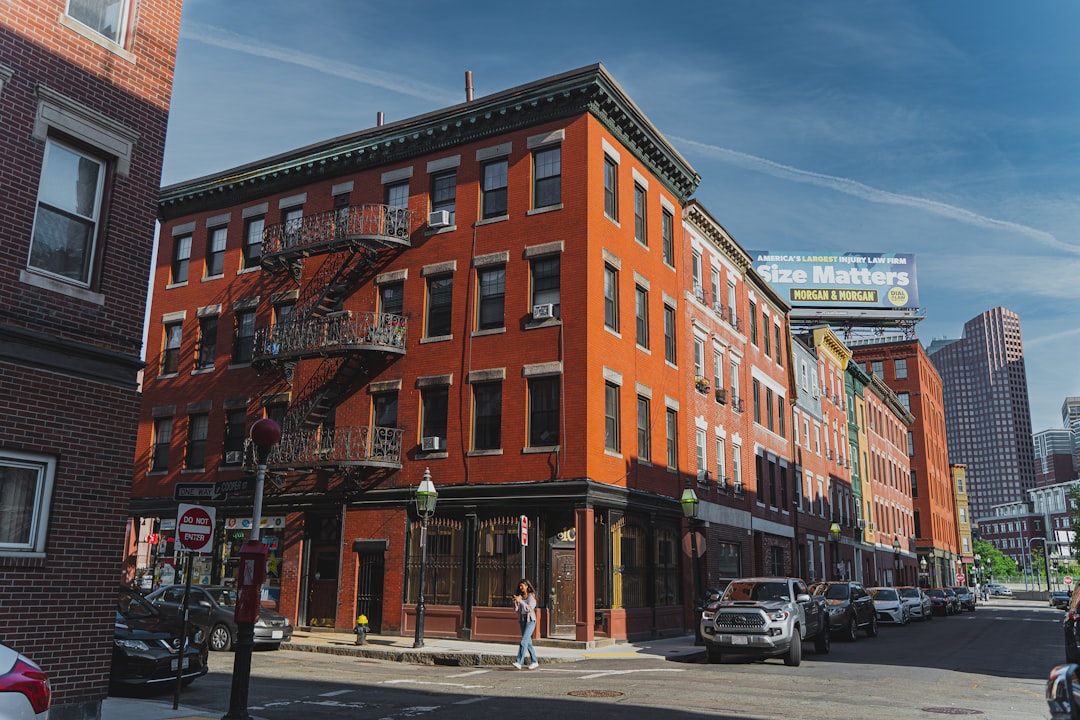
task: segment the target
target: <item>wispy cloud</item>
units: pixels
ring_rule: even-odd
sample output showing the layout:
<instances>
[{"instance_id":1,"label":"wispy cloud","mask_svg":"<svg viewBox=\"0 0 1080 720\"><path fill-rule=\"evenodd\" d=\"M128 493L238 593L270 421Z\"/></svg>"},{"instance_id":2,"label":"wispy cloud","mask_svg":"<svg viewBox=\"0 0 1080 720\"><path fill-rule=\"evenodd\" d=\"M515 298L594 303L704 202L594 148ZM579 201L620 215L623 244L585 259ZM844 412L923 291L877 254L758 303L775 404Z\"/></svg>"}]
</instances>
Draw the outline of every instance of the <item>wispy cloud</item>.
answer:
<instances>
[{"instance_id":1,"label":"wispy cloud","mask_svg":"<svg viewBox=\"0 0 1080 720\"><path fill-rule=\"evenodd\" d=\"M1050 344L1063 340L1080 336L1080 328L1075 328L1055 333L1052 333L1035 338L1024 338L1023 343L1025 351L1032 349L1032 348Z\"/></svg>"},{"instance_id":2,"label":"wispy cloud","mask_svg":"<svg viewBox=\"0 0 1080 720\"><path fill-rule=\"evenodd\" d=\"M988 217L969 210L933 200L881 190L851 179L827 175L784 165L770 160L734 150L679 137L669 136L673 142L689 146L723 162L776 177L825 188L850 195L870 202L909 207L977 227L1012 232L1022 235L1046 247L1074 254L1080 254L1080 247L1061 241L1051 233L1014 222Z\"/></svg>"},{"instance_id":3,"label":"wispy cloud","mask_svg":"<svg viewBox=\"0 0 1080 720\"><path fill-rule=\"evenodd\" d=\"M339 61L279 45L275 45L214 26L195 22L185 22L182 27L181 38L188 40L256 57L272 59L310 69L323 74L373 86L441 105L453 104L461 101L460 94L407 77Z\"/></svg>"}]
</instances>

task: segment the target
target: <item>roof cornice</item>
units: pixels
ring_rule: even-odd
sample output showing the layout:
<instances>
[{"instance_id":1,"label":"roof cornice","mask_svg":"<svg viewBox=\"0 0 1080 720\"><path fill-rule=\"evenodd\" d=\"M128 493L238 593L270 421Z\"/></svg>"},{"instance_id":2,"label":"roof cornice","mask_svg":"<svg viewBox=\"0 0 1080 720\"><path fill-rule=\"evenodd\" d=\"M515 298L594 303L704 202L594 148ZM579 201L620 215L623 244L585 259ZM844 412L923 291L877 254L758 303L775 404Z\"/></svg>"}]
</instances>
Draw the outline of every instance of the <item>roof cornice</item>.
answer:
<instances>
[{"instance_id":1,"label":"roof cornice","mask_svg":"<svg viewBox=\"0 0 1080 720\"><path fill-rule=\"evenodd\" d=\"M598 63L440 110L303 147L214 174L161 188L158 216L163 219L229 205L367 169L405 162L409 159L559 119L590 113L616 137L648 168L683 205L696 190L701 177L645 116L603 67Z\"/></svg>"}]
</instances>

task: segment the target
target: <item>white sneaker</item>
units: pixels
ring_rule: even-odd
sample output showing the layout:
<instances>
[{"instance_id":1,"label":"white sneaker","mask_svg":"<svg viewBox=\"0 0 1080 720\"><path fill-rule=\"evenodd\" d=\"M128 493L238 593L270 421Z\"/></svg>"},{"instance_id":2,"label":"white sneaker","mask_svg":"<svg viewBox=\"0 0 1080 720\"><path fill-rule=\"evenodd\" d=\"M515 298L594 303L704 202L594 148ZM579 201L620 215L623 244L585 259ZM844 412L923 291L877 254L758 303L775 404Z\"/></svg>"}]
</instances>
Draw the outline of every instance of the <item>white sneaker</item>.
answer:
<instances>
[{"instance_id":1,"label":"white sneaker","mask_svg":"<svg viewBox=\"0 0 1080 720\"><path fill-rule=\"evenodd\" d=\"M539 663L535 661L528 666L529 667L527 668L531 670L536 669L539 667Z\"/></svg>"},{"instance_id":2,"label":"white sneaker","mask_svg":"<svg viewBox=\"0 0 1080 720\"><path fill-rule=\"evenodd\" d=\"M523 667L521 663L519 662L515 661L511 663L515 668L519 670Z\"/></svg>"}]
</instances>

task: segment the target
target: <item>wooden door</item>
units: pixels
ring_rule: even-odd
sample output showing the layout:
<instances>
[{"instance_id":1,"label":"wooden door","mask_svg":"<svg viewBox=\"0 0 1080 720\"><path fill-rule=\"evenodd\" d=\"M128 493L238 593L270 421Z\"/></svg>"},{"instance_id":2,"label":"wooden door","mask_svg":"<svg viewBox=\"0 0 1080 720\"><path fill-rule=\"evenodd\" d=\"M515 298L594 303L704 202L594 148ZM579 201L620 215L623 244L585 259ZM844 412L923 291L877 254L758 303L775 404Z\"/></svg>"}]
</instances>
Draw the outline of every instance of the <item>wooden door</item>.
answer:
<instances>
[{"instance_id":1,"label":"wooden door","mask_svg":"<svg viewBox=\"0 0 1080 720\"><path fill-rule=\"evenodd\" d=\"M309 566L308 589L308 622L309 626L334 627L337 611L339 556L339 546L320 545L313 548Z\"/></svg>"},{"instance_id":2,"label":"wooden door","mask_svg":"<svg viewBox=\"0 0 1080 720\"><path fill-rule=\"evenodd\" d=\"M571 634L575 633L576 605L576 549L557 548L552 550L552 573L555 593L553 613L553 623L552 632L556 634Z\"/></svg>"}]
</instances>

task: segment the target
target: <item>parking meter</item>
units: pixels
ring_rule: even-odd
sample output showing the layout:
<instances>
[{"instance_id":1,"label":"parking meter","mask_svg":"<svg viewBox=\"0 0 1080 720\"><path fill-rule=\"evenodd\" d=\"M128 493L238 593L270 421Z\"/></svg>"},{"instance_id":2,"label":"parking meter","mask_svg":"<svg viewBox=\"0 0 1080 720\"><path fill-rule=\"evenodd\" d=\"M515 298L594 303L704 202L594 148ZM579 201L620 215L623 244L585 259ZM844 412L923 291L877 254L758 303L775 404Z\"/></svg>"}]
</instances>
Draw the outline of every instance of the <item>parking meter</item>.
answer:
<instances>
[{"instance_id":1,"label":"parking meter","mask_svg":"<svg viewBox=\"0 0 1080 720\"><path fill-rule=\"evenodd\" d=\"M265 579L268 553L267 547L259 540L249 540L240 548L240 558L237 597L237 601L234 617L238 623L256 623L261 605L261 588Z\"/></svg>"}]
</instances>

